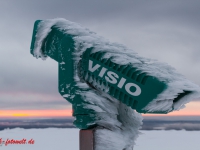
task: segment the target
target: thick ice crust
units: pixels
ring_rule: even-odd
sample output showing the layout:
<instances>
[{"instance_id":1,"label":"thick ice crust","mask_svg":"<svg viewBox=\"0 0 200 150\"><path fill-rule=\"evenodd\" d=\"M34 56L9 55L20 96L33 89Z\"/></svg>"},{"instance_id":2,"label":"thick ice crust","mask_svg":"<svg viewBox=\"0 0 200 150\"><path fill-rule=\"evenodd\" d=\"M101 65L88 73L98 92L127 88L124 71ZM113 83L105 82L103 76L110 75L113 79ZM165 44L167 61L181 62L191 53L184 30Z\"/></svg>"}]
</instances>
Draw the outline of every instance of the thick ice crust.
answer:
<instances>
[{"instance_id":1,"label":"thick ice crust","mask_svg":"<svg viewBox=\"0 0 200 150\"><path fill-rule=\"evenodd\" d=\"M74 58L76 67L78 63L81 55L88 48L93 48L93 52L100 51L105 51L106 53L105 57L112 57L112 61L118 64L130 64L151 76L155 77L167 84L167 89L163 92L147 106L143 109L148 112L154 112L174 110L178 110L184 107L184 105L190 101L200 97L200 88L175 71L175 69L164 63L161 63L154 60L138 56L134 51L129 49L122 45L115 43L111 43L103 38L75 23L62 19L54 19L48 20L41 21L38 27L33 53L35 57L45 59L46 57L41 50L42 44L44 40L51 31L53 26L57 27L61 31L72 36L75 42ZM82 105L86 109L94 110L96 113L96 118L102 118L93 123L105 129L97 130L95 135L98 140L96 142L96 150L131 150L135 141L139 134L139 129L142 124L142 116L129 107L106 94L95 92L85 83L81 82L77 74L76 70L74 78L77 86L81 89L84 89L83 92L79 91L79 93L83 98L87 105ZM179 94L185 92L189 92L191 93L181 98L176 102L173 101ZM62 96L66 98L70 95L65 94Z\"/></svg>"},{"instance_id":2,"label":"thick ice crust","mask_svg":"<svg viewBox=\"0 0 200 150\"><path fill-rule=\"evenodd\" d=\"M61 18L56 18L58 19L45 20L40 23L36 37L35 47L33 52L35 57L45 59L45 57L41 51L42 42L51 31L51 27L55 26L64 32L73 36L76 43L76 50L74 53L77 64L80 59L80 55L88 48L92 47L94 48L93 52L100 51L105 51L108 53L103 57L108 57L108 58L112 56L112 61L119 64L131 64L151 76L153 76L166 83L168 88L163 92L155 99L148 105L143 109L148 112L152 112L167 111L171 109L176 110L183 108L185 104L191 101L200 97L200 90L199 86L193 83L188 80L183 76L181 74L177 73L175 69L168 65L151 59L141 57L136 53L132 50L129 49L124 46L117 43L111 43L107 40L99 36L78 24L69 21ZM173 100L179 96L182 93L186 92L190 92L190 94L181 98L176 102ZM74 78L77 80L77 84L83 86L83 83L80 83L77 74Z\"/></svg>"}]
</instances>

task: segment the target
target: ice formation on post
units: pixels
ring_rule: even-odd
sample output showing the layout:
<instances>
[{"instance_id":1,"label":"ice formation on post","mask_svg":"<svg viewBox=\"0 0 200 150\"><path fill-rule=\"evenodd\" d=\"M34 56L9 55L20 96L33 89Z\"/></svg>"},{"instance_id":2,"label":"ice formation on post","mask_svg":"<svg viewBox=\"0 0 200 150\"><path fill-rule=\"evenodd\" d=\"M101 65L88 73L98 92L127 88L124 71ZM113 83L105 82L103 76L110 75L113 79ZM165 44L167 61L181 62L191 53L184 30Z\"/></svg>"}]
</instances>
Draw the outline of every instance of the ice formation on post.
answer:
<instances>
[{"instance_id":1,"label":"ice formation on post","mask_svg":"<svg viewBox=\"0 0 200 150\"><path fill-rule=\"evenodd\" d=\"M183 108L185 104L194 99L200 97L200 87L191 82L178 73L173 68L166 64L149 59L141 57L133 51L120 44L112 43L105 39L99 36L78 24L62 19L51 19L53 20L36 21L34 28L31 46L31 52L35 57L44 59L48 56L57 61L59 65L59 91L62 96L72 104L73 110L73 115L76 119L74 123L79 129L87 129L97 127L103 127L103 129L97 131L96 137L99 138L96 150L105 149L131 149L135 140L139 133L139 129L142 123L142 116L136 112L143 113L166 113ZM106 143L103 148L98 146L101 142ZM109 140L105 141L101 135L106 136Z\"/></svg>"}]
</instances>

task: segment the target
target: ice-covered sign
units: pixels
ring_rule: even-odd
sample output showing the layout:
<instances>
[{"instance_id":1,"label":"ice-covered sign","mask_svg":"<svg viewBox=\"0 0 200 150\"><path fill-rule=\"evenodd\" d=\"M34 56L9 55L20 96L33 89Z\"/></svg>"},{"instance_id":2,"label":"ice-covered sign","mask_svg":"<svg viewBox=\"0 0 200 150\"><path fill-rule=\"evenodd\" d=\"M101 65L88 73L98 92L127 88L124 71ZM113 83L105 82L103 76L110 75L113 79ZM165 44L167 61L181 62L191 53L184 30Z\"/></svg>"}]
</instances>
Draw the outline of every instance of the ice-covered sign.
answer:
<instances>
[{"instance_id":1,"label":"ice-covered sign","mask_svg":"<svg viewBox=\"0 0 200 150\"><path fill-rule=\"evenodd\" d=\"M141 57L133 51L120 44L110 42L78 24L62 19L54 19L50 20L39 20L35 22L34 27L31 46L31 54L36 57L44 59L48 56L58 62L59 66L59 91L62 96L72 104L73 110L73 115L76 119L74 123L79 129L86 129L99 126L114 130L116 129L125 130L125 129L130 133L138 134L138 130L141 124L141 117L134 110L140 113L166 113L183 108L185 104L194 99L200 97L200 90L199 86L191 82L177 72L167 64L158 62L150 59ZM130 127L134 127L132 131ZM130 134L126 134L129 138ZM132 139L136 137L135 135Z\"/></svg>"}]
</instances>

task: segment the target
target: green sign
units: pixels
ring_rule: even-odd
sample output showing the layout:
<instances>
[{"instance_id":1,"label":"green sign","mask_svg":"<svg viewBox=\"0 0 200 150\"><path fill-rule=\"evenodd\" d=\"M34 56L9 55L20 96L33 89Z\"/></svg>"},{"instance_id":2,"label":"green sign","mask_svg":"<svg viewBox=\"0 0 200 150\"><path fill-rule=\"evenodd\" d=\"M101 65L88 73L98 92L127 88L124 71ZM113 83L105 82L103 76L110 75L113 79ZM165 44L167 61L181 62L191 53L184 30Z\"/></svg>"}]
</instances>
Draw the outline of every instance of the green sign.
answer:
<instances>
[{"instance_id":1,"label":"green sign","mask_svg":"<svg viewBox=\"0 0 200 150\"><path fill-rule=\"evenodd\" d=\"M47 35L43 40L41 44L41 49L40 53L45 57L49 56L51 58L58 62L59 74L58 83L59 81L59 93L67 100L72 104L73 111L73 115L77 119L73 122L78 128L85 129L91 128L97 125L96 122L100 119L97 115L97 112L93 109L88 108L87 106L91 102L85 100L81 93L83 93L91 90L100 92L104 97L115 99L120 101L140 113L149 113L144 108L152 102L160 94L166 89L168 88L166 83L153 76L150 75L141 70L141 68L137 67L130 63L125 65L113 61L112 57L105 57L108 52L106 49L100 50L93 46L90 46L83 51L78 58L75 55L75 51L79 51L82 47L80 43L78 50L75 40L78 36L73 33L67 34L66 29L62 29L55 25L52 25ZM36 55L34 50L36 46L38 41L36 40L40 34L37 34L40 32L41 20L37 20L34 25L32 40L31 45L31 54ZM178 95L173 101L176 102L185 95L191 93L188 91L184 91L183 93ZM77 78L88 85L88 88L83 88L77 84ZM167 110L154 111L150 113L167 113L173 110L171 107Z\"/></svg>"},{"instance_id":2,"label":"green sign","mask_svg":"<svg viewBox=\"0 0 200 150\"><path fill-rule=\"evenodd\" d=\"M161 82L156 78L148 75L137 68L132 67L132 65L121 65L114 63L109 57L108 59L104 58L105 52L98 52L92 53L92 48L85 51L80 62L78 69L79 73L79 77L90 85L98 90L103 91L111 96L116 99L120 101L134 109L140 113L147 113L143 109L154 99L166 88L166 84L163 82ZM168 113L166 112L153 112L156 113Z\"/></svg>"}]
</instances>

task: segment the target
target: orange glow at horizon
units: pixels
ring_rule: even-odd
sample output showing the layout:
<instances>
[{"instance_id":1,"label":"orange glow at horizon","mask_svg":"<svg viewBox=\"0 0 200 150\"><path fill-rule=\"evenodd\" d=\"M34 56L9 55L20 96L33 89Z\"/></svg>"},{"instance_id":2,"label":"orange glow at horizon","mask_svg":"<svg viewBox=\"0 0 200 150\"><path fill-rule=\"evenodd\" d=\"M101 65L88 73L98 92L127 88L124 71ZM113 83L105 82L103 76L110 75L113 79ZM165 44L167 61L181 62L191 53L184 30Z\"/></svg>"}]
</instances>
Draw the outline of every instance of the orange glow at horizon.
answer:
<instances>
[{"instance_id":1,"label":"orange glow at horizon","mask_svg":"<svg viewBox=\"0 0 200 150\"><path fill-rule=\"evenodd\" d=\"M67 109L65 110L0 110L0 117L68 117L72 116L72 111L71 109Z\"/></svg>"},{"instance_id":2,"label":"orange glow at horizon","mask_svg":"<svg viewBox=\"0 0 200 150\"><path fill-rule=\"evenodd\" d=\"M143 116L200 116L200 102L191 102L187 104L186 103L186 108L184 108L178 111L171 112L168 114L143 114Z\"/></svg>"},{"instance_id":3,"label":"orange glow at horizon","mask_svg":"<svg viewBox=\"0 0 200 150\"><path fill-rule=\"evenodd\" d=\"M21 117L19 118L28 117L38 117L36 118L45 117L68 117L72 116L72 110L70 109L66 109L64 110L0 110L0 118L6 118L4 117L11 118L9 117L14 118ZM191 102L186 105L186 108L182 109L181 110L172 112L168 114L141 114L144 116L179 116L200 116L200 102Z\"/></svg>"}]
</instances>

